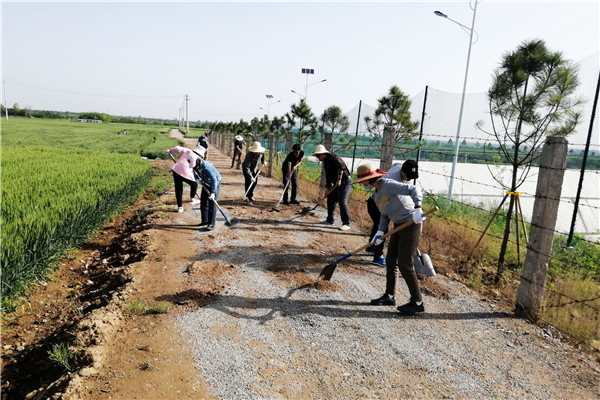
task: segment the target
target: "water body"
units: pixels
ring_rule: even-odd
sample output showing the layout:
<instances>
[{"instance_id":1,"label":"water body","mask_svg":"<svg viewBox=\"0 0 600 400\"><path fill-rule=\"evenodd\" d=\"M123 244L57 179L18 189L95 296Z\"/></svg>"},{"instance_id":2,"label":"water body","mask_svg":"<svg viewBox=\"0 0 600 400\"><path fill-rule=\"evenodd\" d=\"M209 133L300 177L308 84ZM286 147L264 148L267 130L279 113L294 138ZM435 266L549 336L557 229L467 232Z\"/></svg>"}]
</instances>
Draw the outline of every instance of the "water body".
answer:
<instances>
[{"instance_id":1,"label":"water body","mask_svg":"<svg viewBox=\"0 0 600 400\"><path fill-rule=\"evenodd\" d=\"M473 205L490 210L495 210L500 204L505 195L506 191L498 181L503 182L507 186L510 181L511 171L507 166L489 167L484 164L458 163L456 167L452 198L456 201ZM600 243L600 171L586 171L582 188L574 232L583 236L587 239ZM419 177L417 184L425 194L430 193L447 197L452 167L452 163L423 161L419 163ZM565 170L556 227L556 231L567 235L570 229L580 175L580 170ZM527 221L531 220L537 184L538 167L531 167L526 180L517 190L522 194L520 198L524 216ZM354 160L354 171L361 164L369 162L379 166L379 159L358 159ZM353 159L344 157L346 164L351 167ZM503 205L504 210L508 208L508 200ZM396 162L400 163L404 160L397 160Z\"/></svg>"}]
</instances>

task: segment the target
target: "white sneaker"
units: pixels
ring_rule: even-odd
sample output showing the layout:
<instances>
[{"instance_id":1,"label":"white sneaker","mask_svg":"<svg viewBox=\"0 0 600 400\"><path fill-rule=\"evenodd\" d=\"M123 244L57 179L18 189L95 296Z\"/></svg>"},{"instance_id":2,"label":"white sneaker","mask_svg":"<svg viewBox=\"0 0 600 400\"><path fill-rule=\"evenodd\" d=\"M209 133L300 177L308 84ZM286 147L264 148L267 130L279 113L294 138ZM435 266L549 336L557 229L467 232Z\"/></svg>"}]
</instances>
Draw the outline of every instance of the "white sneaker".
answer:
<instances>
[{"instance_id":1,"label":"white sneaker","mask_svg":"<svg viewBox=\"0 0 600 400\"><path fill-rule=\"evenodd\" d=\"M191 200L191 204L194 205L200 204L202 202L199 199L195 198Z\"/></svg>"},{"instance_id":2,"label":"white sneaker","mask_svg":"<svg viewBox=\"0 0 600 400\"><path fill-rule=\"evenodd\" d=\"M345 231L352 229L350 227L350 225L342 225L340 229L340 230Z\"/></svg>"},{"instance_id":3,"label":"white sneaker","mask_svg":"<svg viewBox=\"0 0 600 400\"><path fill-rule=\"evenodd\" d=\"M179 207L178 209L178 213L183 213L184 212L184 208L183 207Z\"/></svg>"}]
</instances>

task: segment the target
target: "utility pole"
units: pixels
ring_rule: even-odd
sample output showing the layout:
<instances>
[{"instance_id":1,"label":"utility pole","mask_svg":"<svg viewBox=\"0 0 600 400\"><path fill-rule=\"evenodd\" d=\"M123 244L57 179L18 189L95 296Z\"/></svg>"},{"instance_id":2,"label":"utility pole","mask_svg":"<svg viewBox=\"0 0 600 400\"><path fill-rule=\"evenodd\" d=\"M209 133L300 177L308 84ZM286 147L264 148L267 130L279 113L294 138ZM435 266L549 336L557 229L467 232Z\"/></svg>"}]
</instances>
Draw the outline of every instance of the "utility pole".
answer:
<instances>
[{"instance_id":1,"label":"utility pole","mask_svg":"<svg viewBox=\"0 0 600 400\"><path fill-rule=\"evenodd\" d=\"M189 104L189 98L187 94L185 96L185 101L186 119L186 133L189 133L189 107L188 102Z\"/></svg>"},{"instance_id":2,"label":"utility pole","mask_svg":"<svg viewBox=\"0 0 600 400\"><path fill-rule=\"evenodd\" d=\"M6 121L8 121L8 106L6 98L6 89L5 80L3 80L3 91L4 97L5 115Z\"/></svg>"}]
</instances>

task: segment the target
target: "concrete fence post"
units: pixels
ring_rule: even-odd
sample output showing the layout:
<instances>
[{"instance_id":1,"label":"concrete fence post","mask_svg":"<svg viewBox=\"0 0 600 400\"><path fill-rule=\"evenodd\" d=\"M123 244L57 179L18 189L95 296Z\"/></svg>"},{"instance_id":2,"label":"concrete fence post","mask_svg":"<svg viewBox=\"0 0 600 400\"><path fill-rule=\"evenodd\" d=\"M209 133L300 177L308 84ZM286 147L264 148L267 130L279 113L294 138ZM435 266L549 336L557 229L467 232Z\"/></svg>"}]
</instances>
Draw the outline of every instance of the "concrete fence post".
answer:
<instances>
[{"instance_id":1,"label":"concrete fence post","mask_svg":"<svg viewBox=\"0 0 600 400\"><path fill-rule=\"evenodd\" d=\"M544 293L556 222L566 163L566 159L568 148L568 141L563 137L548 137L543 147L540 163L535 199L531 223L531 231L523 270L517 296L517 302L515 312L518 316L524 317L534 321L538 319Z\"/></svg>"}]
</instances>

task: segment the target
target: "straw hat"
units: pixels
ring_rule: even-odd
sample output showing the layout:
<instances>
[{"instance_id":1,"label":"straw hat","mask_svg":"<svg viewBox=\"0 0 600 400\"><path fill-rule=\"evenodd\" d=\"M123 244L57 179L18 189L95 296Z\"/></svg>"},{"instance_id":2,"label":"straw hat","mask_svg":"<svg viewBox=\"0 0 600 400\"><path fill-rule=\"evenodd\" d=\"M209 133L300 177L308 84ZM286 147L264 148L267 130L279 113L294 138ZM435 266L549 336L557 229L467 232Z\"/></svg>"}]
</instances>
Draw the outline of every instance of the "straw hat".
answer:
<instances>
[{"instance_id":1,"label":"straw hat","mask_svg":"<svg viewBox=\"0 0 600 400\"><path fill-rule=\"evenodd\" d=\"M250 152L257 153L261 153L265 152L266 149L261 146L260 142L256 141L255 141L248 150Z\"/></svg>"},{"instance_id":2,"label":"straw hat","mask_svg":"<svg viewBox=\"0 0 600 400\"><path fill-rule=\"evenodd\" d=\"M371 163L367 163L360 165L357 169L357 179L352 182L352 184L358 183L363 181L382 176L383 176L388 174L377 168Z\"/></svg>"},{"instance_id":3,"label":"straw hat","mask_svg":"<svg viewBox=\"0 0 600 400\"><path fill-rule=\"evenodd\" d=\"M322 144L318 144L316 147L314 153L313 151L313 156L321 154L331 153L330 152L326 150L326 149Z\"/></svg>"},{"instance_id":4,"label":"straw hat","mask_svg":"<svg viewBox=\"0 0 600 400\"><path fill-rule=\"evenodd\" d=\"M243 137L241 135L237 135L236 134L235 139L239 141L239 140L243 140Z\"/></svg>"}]
</instances>

